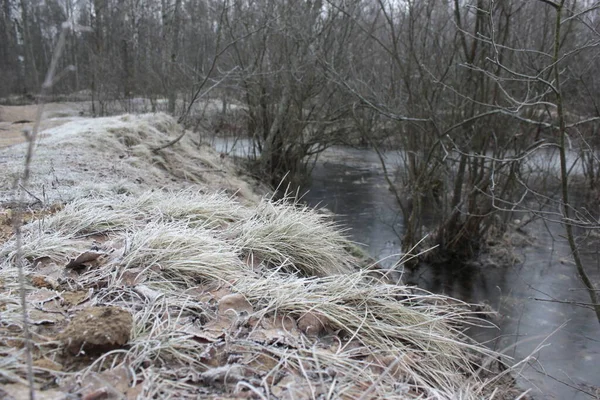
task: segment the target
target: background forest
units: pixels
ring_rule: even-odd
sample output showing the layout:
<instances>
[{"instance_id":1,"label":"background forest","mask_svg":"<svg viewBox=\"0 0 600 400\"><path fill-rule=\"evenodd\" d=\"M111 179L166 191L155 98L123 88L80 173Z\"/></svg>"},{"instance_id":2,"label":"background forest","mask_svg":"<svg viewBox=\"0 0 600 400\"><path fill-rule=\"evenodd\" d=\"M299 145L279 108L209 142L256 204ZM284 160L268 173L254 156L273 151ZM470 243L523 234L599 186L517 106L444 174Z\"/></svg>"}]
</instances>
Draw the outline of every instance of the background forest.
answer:
<instances>
[{"instance_id":1,"label":"background forest","mask_svg":"<svg viewBox=\"0 0 600 400\"><path fill-rule=\"evenodd\" d=\"M599 48L600 42L600 5L593 1L389 0L300 1L282 0L233 1L187 0L137 1L3 0L0 46L0 94L6 103L35 100L58 45L65 54L57 60L56 78L46 86L46 100L91 100L91 115L100 116L110 113L116 103L126 111L138 111L141 98L150 111L165 110L189 126L252 139L255 169L275 185L283 178L296 183L309 175L311 164L323 150L335 144L366 145L376 150L404 218L403 245L411 249L424 237L423 209L435 210L439 219L426 244L439 246L427 255L431 260L466 259L477 253L488 230L498 230L518 212L528 212L523 225L541 217L564 223L580 276L595 299L595 292L579 260L573 226L593 230L598 226L596 218L600 108ZM403 165L388 165L384 152L399 149ZM219 102L218 118L205 118L206 105L211 99ZM584 204L572 205L568 193L576 188L584 193ZM557 161L551 168L541 168L531 159L552 157Z\"/></svg>"},{"instance_id":2,"label":"background forest","mask_svg":"<svg viewBox=\"0 0 600 400\"><path fill-rule=\"evenodd\" d=\"M284 178L297 184L309 175L312 163L323 150L337 144L369 146L377 151L404 220L403 245L412 249L429 232L428 246L438 246L426 256L432 261L465 260L476 255L489 230L502 231L515 212L528 212L520 227L540 217L564 223L577 268L595 303L596 293L579 260L573 226L593 230L598 226L595 214L598 197L600 102L599 46L600 42L600 5L592 1L443 0L245 1L175 0L147 1L3 0L0 46L0 94L7 103L35 100L58 45L65 54L57 60L56 77L46 88L46 100L91 100L91 115L103 116L118 106L121 111L139 111L140 98L148 111L166 110L188 126L251 139L254 168L275 185ZM438 222L424 233L423 210L435 211ZM384 153L399 149L401 165L389 165ZM205 118L206 104L218 102L218 117ZM575 207L568 194L576 188L585 202ZM545 168L530 160L553 159Z\"/></svg>"}]
</instances>

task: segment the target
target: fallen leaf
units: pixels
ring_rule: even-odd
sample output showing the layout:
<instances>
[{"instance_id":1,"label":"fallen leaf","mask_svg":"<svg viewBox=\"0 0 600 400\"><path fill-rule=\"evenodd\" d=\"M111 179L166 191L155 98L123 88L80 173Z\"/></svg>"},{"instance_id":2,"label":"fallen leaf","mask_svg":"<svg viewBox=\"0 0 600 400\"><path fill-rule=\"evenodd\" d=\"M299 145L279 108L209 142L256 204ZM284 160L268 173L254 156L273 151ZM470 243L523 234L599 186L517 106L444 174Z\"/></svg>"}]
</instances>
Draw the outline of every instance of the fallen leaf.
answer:
<instances>
[{"instance_id":1,"label":"fallen leaf","mask_svg":"<svg viewBox=\"0 0 600 400\"><path fill-rule=\"evenodd\" d=\"M65 292L61 296L64 301L67 305L75 306L80 304L89 298L90 298L93 292L93 289L89 289L88 291Z\"/></svg>"},{"instance_id":2,"label":"fallen leaf","mask_svg":"<svg viewBox=\"0 0 600 400\"><path fill-rule=\"evenodd\" d=\"M56 289L60 286L57 280L48 276L37 275L33 275L31 278L31 282L34 287L41 288Z\"/></svg>"},{"instance_id":3,"label":"fallen leaf","mask_svg":"<svg viewBox=\"0 0 600 400\"><path fill-rule=\"evenodd\" d=\"M210 284L203 287L199 287L193 292L197 293L199 301L207 303L210 303L216 300L217 301L226 296L232 294L230 285L222 284L215 288L214 289L214 284Z\"/></svg>"},{"instance_id":4,"label":"fallen leaf","mask_svg":"<svg viewBox=\"0 0 600 400\"><path fill-rule=\"evenodd\" d=\"M399 380L406 380L406 375L402 369L401 366L407 363L402 361L397 361L399 358L391 355L381 355L371 354L365 359L365 363L369 365L371 370L377 374L385 373L390 375ZM404 358L407 356L402 356L400 357Z\"/></svg>"},{"instance_id":5,"label":"fallen leaf","mask_svg":"<svg viewBox=\"0 0 600 400\"><path fill-rule=\"evenodd\" d=\"M271 388L271 393L280 399L308 400L315 398L320 398L322 394L326 393L325 389L322 385L314 383L312 385L303 378L291 374L282 378L276 385Z\"/></svg>"},{"instance_id":6,"label":"fallen leaf","mask_svg":"<svg viewBox=\"0 0 600 400\"><path fill-rule=\"evenodd\" d=\"M303 314L298 320L298 328L304 333L308 336L318 336L325 332L329 327L328 321L324 315L318 312L314 311L310 311Z\"/></svg>"},{"instance_id":7,"label":"fallen leaf","mask_svg":"<svg viewBox=\"0 0 600 400\"><path fill-rule=\"evenodd\" d=\"M150 288L148 286L142 285L138 285L134 287L134 291L140 295L144 297L151 302L154 302L160 298L165 294L163 293L158 291Z\"/></svg>"},{"instance_id":8,"label":"fallen leaf","mask_svg":"<svg viewBox=\"0 0 600 400\"><path fill-rule=\"evenodd\" d=\"M253 371L256 376L258 371L258 373L265 373L271 371L276 368L279 363L279 359L265 352L256 354L254 353L249 353L245 355L245 359L243 364L248 366Z\"/></svg>"},{"instance_id":9,"label":"fallen leaf","mask_svg":"<svg viewBox=\"0 0 600 400\"><path fill-rule=\"evenodd\" d=\"M334 343L330 346L329 350L333 353L338 353L341 351L349 357L359 358L364 357L371 354L371 350L358 340L354 339L349 342L340 342L334 341Z\"/></svg>"},{"instance_id":10,"label":"fallen leaf","mask_svg":"<svg viewBox=\"0 0 600 400\"><path fill-rule=\"evenodd\" d=\"M12 400L29 399L29 386L22 384L3 384L0 388L0 398L7 400ZM65 393L52 389L47 390L36 390L35 395L36 400L61 400L65 399L66 395Z\"/></svg>"},{"instance_id":11,"label":"fallen leaf","mask_svg":"<svg viewBox=\"0 0 600 400\"><path fill-rule=\"evenodd\" d=\"M109 399L114 396L110 396L110 393L106 387L102 387L102 388L91 391L88 392L82 395L82 400L104 400Z\"/></svg>"},{"instance_id":12,"label":"fallen leaf","mask_svg":"<svg viewBox=\"0 0 600 400\"><path fill-rule=\"evenodd\" d=\"M230 294L221 298L218 302L218 314L223 315L230 314L228 315L238 316L243 313L249 314L253 313L253 307L243 295L239 294Z\"/></svg>"},{"instance_id":13,"label":"fallen leaf","mask_svg":"<svg viewBox=\"0 0 600 400\"><path fill-rule=\"evenodd\" d=\"M124 271L121 275L120 279L123 284L127 286L134 286L143 283L147 279L144 273L145 269L143 268L132 268Z\"/></svg>"},{"instance_id":14,"label":"fallen leaf","mask_svg":"<svg viewBox=\"0 0 600 400\"><path fill-rule=\"evenodd\" d=\"M143 388L143 384L138 384L134 386L129 388L128 388L125 394L126 399L129 400L136 400L140 398L142 398Z\"/></svg>"},{"instance_id":15,"label":"fallen leaf","mask_svg":"<svg viewBox=\"0 0 600 400\"><path fill-rule=\"evenodd\" d=\"M39 306L43 304L52 300L57 299L61 296L59 293L53 290L50 290L46 288L42 288L37 290L33 291L28 294L27 299L29 303L35 306Z\"/></svg>"},{"instance_id":16,"label":"fallen leaf","mask_svg":"<svg viewBox=\"0 0 600 400\"><path fill-rule=\"evenodd\" d=\"M238 382L245 379L244 372L244 367L238 364L230 364L207 370L200 375L205 384L213 385L231 385L235 386Z\"/></svg>"},{"instance_id":17,"label":"fallen leaf","mask_svg":"<svg viewBox=\"0 0 600 400\"><path fill-rule=\"evenodd\" d=\"M243 321L242 317L253 312L253 307L242 294L229 294L224 296L219 300L217 317L203 326L203 330L202 334L197 336L210 341L214 341L223 337L226 331L235 329L239 322Z\"/></svg>"},{"instance_id":18,"label":"fallen leaf","mask_svg":"<svg viewBox=\"0 0 600 400\"><path fill-rule=\"evenodd\" d=\"M215 341L224 337L226 331L232 327L235 322L233 319L228 316L220 316L215 319L209 322L203 326L203 330L201 334L196 335L210 341Z\"/></svg>"},{"instance_id":19,"label":"fallen leaf","mask_svg":"<svg viewBox=\"0 0 600 400\"><path fill-rule=\"evenodd\" d=\"M251 332L248 337L250 339L265 344L271 344L280 343L295 347L301 334L294 319L288 316L279 315L273 318L264 318L260 321L260 325Z\"/></svg>"},{"instance_id":20,"label":"fallen leaf","mask_svg":"<svg viewBox=\"0 0 600 400\"><path fill-rule=\"evenodd\" d=\"M41 325L54 324L61 321L65 320L64 316L58 313L47 312L37 309L33 309L28 311L29 320L31 324L37 325Z\"/></svg>"},{"instance_id":21,"label":"fallen leaf","mask_svg":"<svg viewBox=\"0 0 600 400\"><path fill-rule=\"evenodd\" d=\"M273 328L282 329L286 331L293 332L298 329L296 322L292 317L285 315L279 314L272 319L262 320L266 323L271 323L271 326L263 325L267 328Z\"/></svg>"},{"instance_id":22,"label":"fallen leaf","mask_svg":"<svg viewBox=\"0 0 600 400\"><path fill-rule=\"evenodd\" d=\"M68 264L64 268L77 269L83 267L85 263L97 260L97 259L105 254L104 252L90 251L86 251L75 258L70 260Z\"/></svg>"},{"instance_id":23,"label":"fallen leaf","mask_svg":"<svg viewBox=\"0 0 600 400\"><path fill-rule=\"evenodd\" d=\"M34 269L40 269L46 267L51 264L52 264L52 258L51 258L47 256L40 256L42 257L35 258L32 263Z\"/></svg>"},{"instance_id":24,"label":"fallen leaf","mask_svg":"<svg viewBox=\"0 0 600 400\"><path fill-rule=\"evenodd\" d=\"M190 287L184 290L183 295L188 296L194 297L198 299L200 299L200 297L208 295L207 294L207 289L204 285L199 285L197 286Z\"/></svg>"},{"instance_id":25,"label":"fallen leaf","mask_svg":"<svg viewBox=\"0 0 600 400\"><path fill-rule=\"evenodd\" d=\"M198 326L194 323L178 323L175 328L177 332L181 332L193 336L198 342L211 343L217 340L212 335L205 335L205 331L202 327Z\"/></svg>"},{"instance_id":26,"label":"fallen leaf","mask_svg":"<svg viewBox=\"0 0 600 400\"><path fill-rule=\"evenodd\" d=\"M221 343L215 343L207 346L203 352L198 355L203 364L209 367L217 367L222 365L226 362L227 358L227 354L226 347Z\"/></svg>"},{"instance_id":27,"label":"fallen leaf","mask_svg":"<svg viewBox=\"0 0 600 400\"><path fill-rule=\"evenodd\" d=\"M130 381L131 381L129 369L124 366L120 366L109 370L106 370L99 374L99 378L101 378L104 383L108 385L114 390L120 393L120 394L124 394L130 387Z\"/></svg>"},{"instance_id":28,"label":"fallen leaf","mask_svg":"<svg viewBox=\"0 0 600 400\"><path fill-rule=\"evenodd\" d=\"M35 268L36 275L45 277L49 279L57 281L64 276L65 272L64 267L60 266L54 262L50 262L46 263L40 264Z\"/></svg>"},{"instance_id":29,"label":"fallen leaf","mask_svg":"<svg viewBox=\"0 0 600 400\"><path fill-rule=\"evenodd\" d=\"M64 370L62 365L44 357L33 362L34 367L36 367L42 369L54 371L60 371Z\"/></svg>"}]
</instances>

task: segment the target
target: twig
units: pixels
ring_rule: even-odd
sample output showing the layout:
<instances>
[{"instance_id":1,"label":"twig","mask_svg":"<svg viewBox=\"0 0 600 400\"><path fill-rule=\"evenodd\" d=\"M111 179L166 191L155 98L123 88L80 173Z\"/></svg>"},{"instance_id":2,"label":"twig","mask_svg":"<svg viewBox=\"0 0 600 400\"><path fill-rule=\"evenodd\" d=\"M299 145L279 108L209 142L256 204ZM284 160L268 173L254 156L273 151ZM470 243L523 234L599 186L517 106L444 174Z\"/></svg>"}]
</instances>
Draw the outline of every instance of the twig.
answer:
<instances>
[{"instance_id":1,"label":"twig","mask_svg":"<svg viewBox=\"0 0 600 400\"><path fill-rule=\"evenodd\" d=\"M580 387L560 379L552 375L551 375L544 371L541 371L536 368L532 365L532 368L537 372L555 381L571 388L598 400L599 396L591 392L585 390Z\"/></svg>"},{"instance_id":2,"label":"twig","mask_svg":"<svg viewBox=\"0 0 600 400\"><path fill-rule=\"evenodd\" d=\"M552 1L548 0L540 0L540 1L549 5L555 8L556 9L560 6Z\"/></svg>"},{"instance_id":3,"label":"twig","mask_svg":"<svg viewBox=\"0 0 600 400\"><path fill-rule=\"evenodd\" d=\"M530 297L530 299L538 301L551 302L555 303L568 304L586 307L586 308L590 308L593 310L597 305L593 303L589 303L572 301L564 301L552 299L544 299L540 298Z\"/></svg>"},{"instance_id":4,"label":"twig","mask_svg":"<svg viewBox=\"0 0 600 400\"><path fill-rule=\"evenodd\" d=\"M32 197L38 202L42 205L45 203L39 198L33 194L28 190L21 184L19 184L19 187Z\"/></svg>"},{"instance_id":5,"label":"twig","mask_svg":"<svg viewBox=\"0 0 600 400\"><path fill-rule=\"evenodd\" d=\"M37 108L36 119L31 134L27 136L28 143L23 174L20 178L16 178L14 188L13 186L15 198L19 192L19 201L17 202L16 213L13 224L16 240L16 251L15 262L17 266L22 312L23 331L25 340L25 348L27 367L27 373L29 388L29 396L30 400L35 400L35 392L32 355L32 344L31 333L29 329L29 324L27 306L27 291L25 283L23 260L22 237L23 213L24 215L23 205L25 201L25 193L32 194L26 189L31 173L31 167L34 151L35 144L41 121L44 106L43 99L46 92L52 85L57 64L65 44L66 33L71 26L67 23L62 24L62 30L53 55L50 66L40 92L40 100Z\"/></svg>"},{"instance_id":6,"label":"twig","mask_svg":"<svg viewBox=\"0 0 600 400\"><path fill-rule=\"evenodd\" d=\"M151 149L152 151L156 153L157 152L173 145L180 141L183 137L185 135L186 131L187 130L183 129L182 133L176 138L169 142L164 145L160 146L161 147Z\"/></svg>"},{"instance_id":7,"label":"twig","mask_svg":"<svg viewBox=\"0 0 600 400\"><path fill-rule=\"evenodd\" d=\"M72 237L73 238L70 238L75 240L89 237L97 235L107 235L116 231L117 230L111 229L105 229L107 230L96 231L89 233L84 234Z\"/></svg>"}]
</instances>

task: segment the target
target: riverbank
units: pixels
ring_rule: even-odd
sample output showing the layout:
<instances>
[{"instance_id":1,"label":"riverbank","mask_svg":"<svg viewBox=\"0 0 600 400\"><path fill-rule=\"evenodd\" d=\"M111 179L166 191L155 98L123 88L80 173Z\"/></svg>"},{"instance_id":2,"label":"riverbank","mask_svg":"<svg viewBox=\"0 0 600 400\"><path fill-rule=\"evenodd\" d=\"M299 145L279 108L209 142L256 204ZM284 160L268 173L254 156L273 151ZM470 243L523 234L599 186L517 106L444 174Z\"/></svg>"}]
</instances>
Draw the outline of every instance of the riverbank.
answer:
<instances>
[{"instance_id":1,"label":"riverbank","mask_svg":"<svg viewBox=\"0 0 600 400\"><path fill-rule=\"evenodd\" d=\"M25 206L30 213L23 231L23 253L26 277L28 314L33 342L33 370L38 394L46 398L64 398L66 394L92 398L145 398L171 396L181 398L466 398L518 396L509 373L497 363L498 355L473 342L459 331L467 324L479 324L464 303L406 286L385 284L373 271L361 269L362 261L349 253L349 241L329 217L293 203L265 199L259 185L244 177L225 158L186 135L175 145L160 148L181 134L180 128L164 114L77 120L45 131L38 146ZM5 361L0 367L2 395L22 398L27 391L27 372L17 274L15 239L8 231L2 238L0 276L0 351ZM0 166L7 172L0 182L3 227L11 224L13 215L12 179L22 169L24 144L0 150Z\"/></svg>"}]
</instances>

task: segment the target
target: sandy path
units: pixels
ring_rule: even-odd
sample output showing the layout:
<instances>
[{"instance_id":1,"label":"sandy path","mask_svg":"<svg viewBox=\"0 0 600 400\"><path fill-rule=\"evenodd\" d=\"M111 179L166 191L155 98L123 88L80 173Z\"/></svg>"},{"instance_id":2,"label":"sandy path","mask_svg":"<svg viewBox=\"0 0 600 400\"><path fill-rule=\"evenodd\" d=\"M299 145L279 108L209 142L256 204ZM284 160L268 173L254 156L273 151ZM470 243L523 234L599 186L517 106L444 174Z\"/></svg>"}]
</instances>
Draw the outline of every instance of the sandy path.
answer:
<instances>
[{"instance_id":1,"label":"sandy path","mask_svg":"<svg viewBox=\"0 0 600 400\"><path fill-rule=\"evenodd\" d=\"M20 143L25 141L24 131L32 129L36 117L37 109L37 105L27 105L23 106L0 106L0 148ZM44 105L44 110L40 127L40 132L50 128L62 125L79 117L81 113L87 108L88 103L49 103Z\"/></svg>"}]
</instances>

